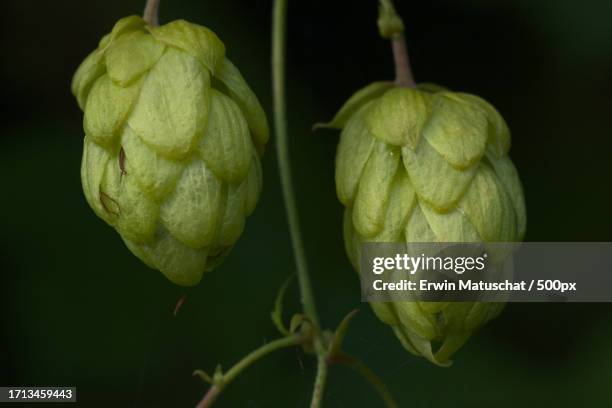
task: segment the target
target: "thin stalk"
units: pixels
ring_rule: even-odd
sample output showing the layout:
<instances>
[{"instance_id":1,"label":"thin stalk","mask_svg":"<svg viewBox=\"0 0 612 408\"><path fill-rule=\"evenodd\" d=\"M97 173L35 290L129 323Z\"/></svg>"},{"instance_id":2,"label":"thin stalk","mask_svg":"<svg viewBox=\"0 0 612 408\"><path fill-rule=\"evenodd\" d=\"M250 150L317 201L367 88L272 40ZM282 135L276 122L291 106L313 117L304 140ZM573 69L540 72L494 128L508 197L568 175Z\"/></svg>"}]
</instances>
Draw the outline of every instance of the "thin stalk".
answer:
<instances>
[{"instance_id":1,"label":"thin stalk","mask_svg":"<svg viewBox=\"0 0 612 408\"><path fill-rule=\"evenodd\" d=\"M334 364L337 363L343 364L351 368L363 376L376 390L387 408L397 408L399 407L384 382L363 362L355 357L344 352L341 352L336 355L330 363Z\"/></svg>"},{"instance_id":2,"label":"thin stalk","mask_svg":"<svg viewBox=\"0 0 612 408\"><path fill-rule=\"evenodd\" d=\"M285 91L285 64L287 0L276 0L274 4L273 19L272 60L273 91L274 103L274 121L276 133L276 144L279 169L285 207L287 215L291 239L296 265L304 312L318 331L319 323L311 285L298 215L292 179L287 131Z\"/></svg>"},{"instance_id":3,"label":"thin stalk","mask_svg":"<svg viewBox=\"0 0 612 408\"><path fill-rule=\"evenodd\" d=\"M305 337L301 335L293 335L278 339L266 344L250 353L231 368L223 375L222 380L212 385L201 401L197 404L196 408L210 408L222 391L229 384L243 371L255 362L270 353L276 350L288 347L300 345L305 341Z\"/></svg>"},{"instance_id":4,"label":"thin stalk","mask_svg":"<svg viewBox=\"0 0 612 408\"><path fill-rule=\"evenodd\" d=\"M392 50L394 58L395 70L396 77L395 82L398 86L405 87L416 87L416 85L412 72L410 63L404 34L403 33L395 35L391 40Z\"/></svg>"},{"instance_id":5,"label":"thin stalk","mask_svg":"<svg viewBox=\"0 0 612 408\"><path fill-rule=\"evenodd\" d=\"M412 72L408 55L404 33L404 24L401 18L396 11L392 0L380 0L378 23L380 33L382 37L390 40L394 59L396 77L395 81L398 86L407 87L415 87L416 85Z\"/></svg>"},{"instance_id":6,"label":"thin stalk","mask_svg":"<svg viewBox=\"0 0 612 408\"><path fill-rule=\"evenodd\" d=\"M274 104L274 118L278 164L285 207L287 215L291 239L296 265L304 313L314 326L314 348L318 356L318 365L311 404L311 408L320 408L327 376L327 365L325 359L326 351L321 336L320 327L309 274L306 256L303 243L292 181L288 140L286 111L285 76L287 0L275 0L273 14L272 59L273 94Z\"/></svg>"},{"instance_id":7,"label":"thin stalk","mask_svg":"<svg viewBox=\"0 0 612 408\"><path fill-rule=\"evenodd\" d=\"M319 355L318 360L317 367L317 371L310 407L313 408L319 408L322 406L322 402L327 376L328 367L325 355Z\"/></svg>"},{"instance_id":8,"label":"thin stalk","mask_svg":"<svg viewBox=\"0 0 612 408\"><path fill-rule=\"evenodd\" d=\"M159 8L160 0L147 0L147 1L143 15L143 19L148 25L153 26L158 26L159 22L158 17L158 12Z\"/></svg>"}]
</instances>

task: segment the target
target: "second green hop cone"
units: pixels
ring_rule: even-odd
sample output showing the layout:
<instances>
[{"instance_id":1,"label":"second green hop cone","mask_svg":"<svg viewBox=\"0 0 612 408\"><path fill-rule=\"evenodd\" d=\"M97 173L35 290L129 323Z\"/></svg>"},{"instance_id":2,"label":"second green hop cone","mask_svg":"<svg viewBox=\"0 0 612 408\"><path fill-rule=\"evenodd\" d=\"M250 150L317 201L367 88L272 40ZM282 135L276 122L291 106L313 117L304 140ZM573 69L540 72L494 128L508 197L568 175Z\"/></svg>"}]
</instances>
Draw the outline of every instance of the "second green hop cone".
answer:
<instances>
[{"instance_id":1,"label":"second green hop cone","mask_svg":"<svg viewBox=\"0 0 612 408\"><path fill-rule=\"evenodd\" d=\"M422 85L416 88L398 86L390 82L378 82L365 87L351 97L328 126L342 129L336 160L336 184L338 197L345 207L344 236L347 254L355 268L359 271L360 245L365 242L420 243L469 242L514 242L523 239L526 226L526 214L522 189L518 174L508 155L511 135L503 118L489 103L474 95L451 92L434 85ZM412 353L424 357L437 365L448 365L452 354L468 339L472 332L497 315L503 307L502 303L469 303L397 301L385 303L371 303L376 315L385 323L391 326L404 347ZM439 350L433 350L436 343L440 344Z\"/></svg>"}]
</instances>

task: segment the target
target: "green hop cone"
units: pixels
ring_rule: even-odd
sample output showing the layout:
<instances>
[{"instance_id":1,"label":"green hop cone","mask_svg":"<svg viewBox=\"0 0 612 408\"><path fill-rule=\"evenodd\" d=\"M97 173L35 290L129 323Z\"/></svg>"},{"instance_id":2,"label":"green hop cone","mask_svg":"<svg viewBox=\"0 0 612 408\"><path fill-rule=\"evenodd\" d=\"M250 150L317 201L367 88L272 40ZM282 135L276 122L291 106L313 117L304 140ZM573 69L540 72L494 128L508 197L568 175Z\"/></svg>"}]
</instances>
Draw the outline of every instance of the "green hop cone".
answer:
<instances>
[{"instance_id":1,"label":"green hop cone","mask_svg":"<svg viewBox=\"0 0 612 408\"><path fill-rule=\"evenodd\" d=\"M260 162L268 136L268 125L261 106L235 66L225 56L225 47L215 34L207 28L180 20L159 27L148 26L140 17L132 16L118 20L111 33L102 38L98 48L83 61L73 79L72 90L84 114L84 147L81 172L82 184L87 201L96 214L117 230L130 250L150 267L160 270L173 283L192 286L199 282L204 271L214 268L230 250L242 233L246 217L254 210L262 185Z\"/></svg>"},{"instance_id":2,"label":"green hop cone","mask_svg":"<svg viewBox=\"0 0 612 408\"><path fill-rule=\"evenodd\" d=\"M345 207L344 232L346 250L353 265L358 271L360 245L365 242L417 243L422 242L519 242L525 234L526 216L522 187L516 170L509 157L510 133L502 117L490 104L476 96L448 91L434 85L421 85L417 89L396 87L391 82L377 82L354 94L327 126L343 129L336 157L336 177L337 195ZM404 347L413 354L422 356L439 365L449 365L451 355L458 350L475 330L500 313L504 303L449 303L396 301L387 303L371 303L376 315L385 323L391 326ZM435 352L432 343L441 344Z\"/></svg>"}]
</instances>

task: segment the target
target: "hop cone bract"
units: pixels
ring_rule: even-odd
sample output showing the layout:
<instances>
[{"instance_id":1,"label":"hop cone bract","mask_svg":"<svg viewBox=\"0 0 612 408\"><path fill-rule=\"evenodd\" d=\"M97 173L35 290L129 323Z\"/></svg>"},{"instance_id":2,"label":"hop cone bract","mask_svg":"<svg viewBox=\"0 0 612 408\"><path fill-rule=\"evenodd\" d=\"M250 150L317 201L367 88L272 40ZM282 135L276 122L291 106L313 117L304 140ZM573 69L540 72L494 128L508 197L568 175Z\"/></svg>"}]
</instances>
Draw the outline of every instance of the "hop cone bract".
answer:
<instances>
[{"instance_id":1,"label":"hop cone bract","mask_svg":"<svg viewBox=\"0 0 612 408\"><path fill-rule=\"evenodd\" d=\"M521 184L516 170L509 158L510 133L500 114L484 100L472 95L450 92L434 85L424 85L416 89L395 87L392 83L381 82L372 84L353 95L328 126L343 128L336 158L336 177L337 195L345 207L344 234L347 254L355 268L359 269L360 244L364 242L387 242L404 243L427 242L511 242L521 240L525 232L526 216ZM370 303L377 316L392 328L406 349L439 365L450 365L449 358L468 338L474 330L496 316L503 307L503 303L398 302ZM440 347L435 352L431 343L439 343Z\"/></svg>"},{"instance_id":2,"label":"hop cone bract","mask_svg":"<svg viewBox=\"0 0 612 408\"><path fill-rule=\"evenodd\" d=\"M84 114L84 147L81 173L83 189L88 202L96 214L117 230L131 251L149 266L159 270L173 282L182 285L193 285L199 282L204 271L212 269L226 255L242 233L246 217L253 211L260 193L262 182L260 158L268 138L268 125L261 106L235 66L225 56L225 47L215 34L207 28L180 20L158 27L148 26L140 17L133 16L118 20L111 33L102 38L98 48L83 61L73 78L72 89Z\"/></svg>"}]
</instances>

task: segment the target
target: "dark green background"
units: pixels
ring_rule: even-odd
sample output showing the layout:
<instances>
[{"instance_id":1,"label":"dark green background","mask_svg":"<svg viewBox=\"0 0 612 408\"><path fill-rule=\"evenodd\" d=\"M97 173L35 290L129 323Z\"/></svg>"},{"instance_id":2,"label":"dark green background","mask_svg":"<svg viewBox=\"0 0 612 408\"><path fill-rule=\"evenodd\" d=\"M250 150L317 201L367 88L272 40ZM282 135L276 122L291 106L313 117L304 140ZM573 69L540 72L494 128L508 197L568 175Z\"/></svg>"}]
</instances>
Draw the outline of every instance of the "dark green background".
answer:
<instances>
[{"instance_id":1,"label":"dark green background","mask_svg":"<svg viewBox=\"0 0 612 408\"><path fill-rule=\"evenodd\" d=\"M120 17L141 12L144 1L30 1L8 0L0 6L0 93L0 385L75 385L81 406L192 407L207 388L190 374L197 367L211 372L218 362L227 368L242 355L277 336L268 316L278 287L294 269L280 193L273 140L263 161L265 180L264 194L240 241L222 266L205 277L199 287L187 290L176 287L132 257L115 232L94 216L82 196L79 173L82 143L81 114L69 91L71 77L78 64ZM511 304L501 316L478 333L456 356L453 368L443 370L405 352L387 327L377 321L366 304L360 304L357 278L345 258L341 236L341 207L336 200L333 179L336 132L310 133L311 123L329 118L352 92L371 81L392 77L390 47L376 35L376 1L333 2L329 1L291 1L289 27L289 100L293 165L297 194L317 300L325 327L334 327L353 307L362 309L351 327L346 347L373 367L389 385L402 407L612 407L612 309L609 304ZM605 0L446 1L403 1L398 7L407 24L407 36L416 78L484 96L502 112L513 132L512 157L520 172L527 198L529 241L611 241L612 111L612 2ZM271 1L176 1L162 0L161 22L181 17L211 27L224 40L228 51L270 114L269 44ZM218 407L307 407L313 375L313 359L289 349L258 363L237 380L220 399ZM327 407L381 407L374 392L357 376L341 366L331 372L326 398ZM295 284L286 299L287 315L300 309ZM184 292L189 296L177 318L171 317L175 303Z\"/></svg>"}]
</instances>

